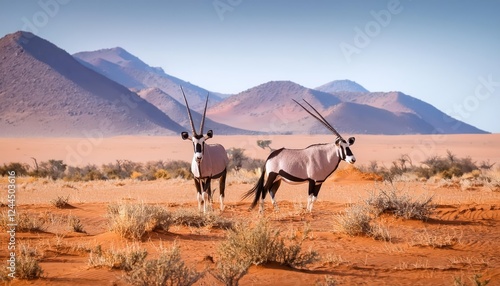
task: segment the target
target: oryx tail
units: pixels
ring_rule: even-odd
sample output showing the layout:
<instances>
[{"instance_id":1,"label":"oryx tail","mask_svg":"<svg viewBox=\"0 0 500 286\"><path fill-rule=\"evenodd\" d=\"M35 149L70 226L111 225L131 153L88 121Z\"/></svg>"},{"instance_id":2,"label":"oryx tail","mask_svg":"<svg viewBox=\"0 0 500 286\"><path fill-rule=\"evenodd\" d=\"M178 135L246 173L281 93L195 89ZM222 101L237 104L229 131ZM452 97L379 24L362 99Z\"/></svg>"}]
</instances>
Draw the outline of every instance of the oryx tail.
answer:
<instances>
[{"instance_id":1,"label":"oryx tail","mask_svg":"<svg viewBox=\"0 0 500 286\"><path fill-rule=\"evenodd\" d=\"M264 188L264 184L266 171L265 170L265 165L262 171L262 173L259 179L253 188L245 193L242 197L242 199L245 199L255 194L255 196L250 208L254 208L257 204L259 200L259 199L265 191Z\"/></svg>"}]
</instances>

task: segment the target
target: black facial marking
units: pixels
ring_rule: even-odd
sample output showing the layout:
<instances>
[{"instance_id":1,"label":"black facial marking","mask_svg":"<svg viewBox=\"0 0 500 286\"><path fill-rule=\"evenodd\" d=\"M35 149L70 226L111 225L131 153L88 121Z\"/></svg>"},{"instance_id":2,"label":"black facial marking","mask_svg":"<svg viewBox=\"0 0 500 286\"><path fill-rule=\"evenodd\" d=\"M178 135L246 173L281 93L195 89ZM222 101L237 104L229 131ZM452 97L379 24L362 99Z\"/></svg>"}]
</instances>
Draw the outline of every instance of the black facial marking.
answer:
<instances>
[{"instance_id":1,"label":"black facial marking","mask_svg":"<svg viewBox=\"0 0 500 286\"><path fill-rule=\"evenodd\" d=\"M195 152L200 153L202 152L202 148L201 144L197 143L196 145L195 143Z\"/></svg>"},{"instance_id":2,"label":"black facial marking","mask_svg":"<svg viewBox=\"0 0 500 286\"><path fill-rule=\"evenodd\" d=\"M349 147L346 147L346 150L347 156L353 156L353 155Z\"/></svg>"}]
</instances>

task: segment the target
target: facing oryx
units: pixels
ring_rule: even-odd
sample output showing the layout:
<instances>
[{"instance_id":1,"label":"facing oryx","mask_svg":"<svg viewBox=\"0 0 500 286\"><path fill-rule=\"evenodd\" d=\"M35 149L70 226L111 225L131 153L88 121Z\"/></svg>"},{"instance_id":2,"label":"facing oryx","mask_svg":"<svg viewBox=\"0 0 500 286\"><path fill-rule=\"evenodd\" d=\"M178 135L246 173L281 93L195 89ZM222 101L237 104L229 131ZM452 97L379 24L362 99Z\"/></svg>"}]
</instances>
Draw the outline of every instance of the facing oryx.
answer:
<instances>
[{"instance_id":1,"label":"facing oryx","mask_svg":"<svg viewBox=\"0 0 500 286\"><path fill-rule=\"evenodd\" d=\"M184 141L188 139L193 142L194 152L191 167L191 171L194 177L194 180L197 191L198 206L200 211L203 203L203 211L206 212L207 208L211 208L212 199L211 188L211 179L219 179L220 201L220 209L224 210L224 201L225 183L227 170L227 166L229 161L226 151L222 145L218 144L206 144L205 141L213 137L213 131L209 130L206 135L203 135L203 130L207 106L209 94L207 96L200 126L200 133L196 132L188 103L182 87L181 88L185 102L192 130L192 136L189 136L188 132L182 132L181 136Z\"/></svg>"},{"instance_id":2,"label":"facing oryx","mask_svg":"<svg viewBox=\"0 0 500 286\"><path fill-rule=\"evenodd\" d=\"M255 207L261 197L260 211L263 212L265 195L269 192L275 209L277 206L275 196L282 180L292 184L308 182L309 186L309 195L307 205L307 210L311 212L323 182L336 170L341 160L343 160L351 164L355 163L355 158L349 147L354 143L355 139L353 136L346 141L325 119L319 112L306 101L304 101L317 115L314 114L299 103L293 100L312 116L319 121L337 137L334 143L316 144L310 146L304 149L287 149L283 148L273 151L266 160L261 176L256 185L250 190L243 195L243 199L255 194L251 207Z\"/></svg>"}]
</instances>

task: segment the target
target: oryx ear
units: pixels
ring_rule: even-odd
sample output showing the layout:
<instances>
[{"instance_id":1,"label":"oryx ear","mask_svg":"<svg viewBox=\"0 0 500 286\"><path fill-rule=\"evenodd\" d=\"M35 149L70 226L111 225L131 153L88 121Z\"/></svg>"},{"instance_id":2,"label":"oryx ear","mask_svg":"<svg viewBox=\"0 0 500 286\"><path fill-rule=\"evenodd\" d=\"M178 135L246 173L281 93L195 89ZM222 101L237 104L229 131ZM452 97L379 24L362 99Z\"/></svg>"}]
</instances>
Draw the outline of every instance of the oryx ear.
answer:
<instances>
[{"instance_id":1,"label":"oryx ear","mask_svg":"<svg viewBox=\"0 0 500 286\"><path fill-rule=\"evenodd\" d=\"M183 140L189 139L189 135L188 132L181 132L181 136Z\"/></svg>"},{"instance_id":2,"label":"oryx ear","mask_svg":"<svg viewBox=\"0 0 500 286\"><path fill-rule=\"evenodd\" d=\"M335 142L335 145L338 146L339 146L341 141L342 141L342 138L338 137Z\"/></svg>"},{"instance_id":3,"label":"oryx ear","mask_svg":"<svg viewBox=\"0 0 500 286\"><path fill-rule=\"evenodd\" d=\"M208 130L207 135L206 134L207 139L210 138L214 137L213 136L213 130Z\"/></svg>"},{"instance_id":4,"label":"oryx ear","mask_svg":"<svg viewBox=\"0 0 500 286\"><path fill-rule=\"evenodd\" d=\"M350 137L348 140L349 145L353 145L355 141L355 137Z\"/></svg>"}]
</instances>

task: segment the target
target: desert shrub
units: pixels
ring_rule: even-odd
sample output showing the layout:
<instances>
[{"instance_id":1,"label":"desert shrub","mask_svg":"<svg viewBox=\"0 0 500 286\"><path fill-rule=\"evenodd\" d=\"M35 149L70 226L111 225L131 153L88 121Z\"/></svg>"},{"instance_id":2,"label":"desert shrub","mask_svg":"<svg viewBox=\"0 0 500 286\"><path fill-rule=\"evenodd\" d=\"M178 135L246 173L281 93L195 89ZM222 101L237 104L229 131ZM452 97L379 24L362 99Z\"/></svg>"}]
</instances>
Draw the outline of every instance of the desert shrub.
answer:
<instances>
[{"instance_id":1,"label":"desert shrub","mask_svg":"<svg viewBox=\"0 0 500 286\"><path fill-rule=\"evenodd\" d=\"M364 235L372 238L376 240L391 241L391 235L388 229L380 224L372 224L372 219L371 210L369 206L365 204L361 204L357 205L353 205L334 217L335 225L334 231L344 233L351 236L355 236Z\"/></svg>"},{"instance_id":2,"label":"desert shrub","mask_svg":"<svg viewBox=\"0 0 500 286\"><path fill-rule=\"evenodd\" d=\"M108 205L107 215L111 231L115 232L123 238L134 240L140 240L147 231L152 231L158 229L167 231L172 221L171 214L161 207L143 204L130 204L123 203L119 204L114 204Z\"/></svg>"},{"instance_id":3,"label":"desert shrub","mask_svg":"<svg viewBox=\"0 0 500 286\"><path fill-rule=\"evenodd\" d=\"M162 179L167 180L171 178L170 174L167 170L163 169L159 169L155 171L154 176L155 179Z\"/></svg>"},{"instance_id":4,"label":"desert shrub","mask_svg":"<svg viewBox=\"0 0 500 286\"><path fill-rule=\"evenodd\" d=\"M88 165L82 168L80 167L76 167L68 166L66 173L64 177L64 180L69 181L85 181L104 180L105 176L104 175L96 165Z\"/></svg>"},{"instance_id":5,"label":"desert shrub","mask_svg":"<svg viewBox=\"0 0 500 286\"><path fill-rule=\"evenodd\" d=\"M393 161L390 167L381 166L375 161L370 162L368 166L364 166L360 168L363 172L368 172L376 174L382 177L386 181L392 182L400 176L406 173L413 173L419 177L428 179L433 176L439 175L445 178L459 177L474 170L480 169L470 157L460 158L456 157L452 152L448 150L447 155L443 157L439 156L432 156L425 159L420 166L415 166L407 154L403 154L397 159ZM480 166L487 168L490 168L494 165L484 161Z\"/></svg>"},{"instance_id":6,"label":"desert shrub","mask_svg":"<svg viewBox=\"0 0 500 286\"><path fill-rule=\"evenodd\" d=\"M81 233L85 233L84 228L83 230L83 225L78 217L71 215L69 215L68 218L68 225L70 230L76 232Z\"/></svg>"},{"instance_id":7,"label":"desert shrub","mask_svg":"<svg viewBox=\"0 0 500 286\"><path fill-rule=\"evenodd\" d=\"M37 249L33 248L23 245L21 248L20 255L17 256L16 261L16 278L21 279L31 280L40 278L43 273L43 271L39 264L37 257Z\"/></svg>"},{"instance_id":8,"label":"desert shrub","mask_svg":"<svg viewBox=\"0 0 500 286\"><path fill-rule=\"evenodd\" d=\"M183 168L178 169L174 170L173 175L174 173L174 177L179 178L185 179L186 180L193 179L193 175L189 169Z\"/></svg>"},{"instance_id":9,"label":"desert shrub","mask_svg":"<svg viewBox=\"0 0 500 286\"><path fill-rule=\"evenodd\" d=\"M142 172L142 167L140 163L133 162L129 160L116 160L116 162L114 163L103 164L101 168L103 173L106 178L111 179L123 179L130 178L134 171L138 172Z\"/></svg>"},{"instance_id":10,"label":"desert shrub","mask_svg":"<svg viewBox=\"0 0 500 286\"><path fill-rule=\"evenodd\" d=\"M243 169L249 170L250 171L254 171L263 167L265 163L265 160L259 159L249 158L243 162Z\"/></svg>"},{"instance_id":11,"label":"desert shrub","mask_svg":"<svg viewBox=\"0 0 500 286\"><path fill-rule=\"evenodd\" d=\"M143 164L142 163L142 168L143 180L153 180L157 179L156 174L158 170L165 170L166 163L161 160L157 160L159 161L149 161Z\"/></svg>"},{"instance_id":12,"label":"desert shrub","mask_svg":"<svg viewBox=\"0 0 500 286\"><path fill-rule=\"evenodd\" d=\"M167 170L171 175L172 179L173 178L192 179L193 177L191 172L190 171L191 167L190 163L185 161L175 160L176 161L171 161L166 163L163 169Z\"/></svg>"},{"instance_id":13,"label":"desert shrub","mask_svg":"<svg viewBox=\"0 0 500 286\"><path fill-rule=\"evenodd\" d=\"M257 140L256 142L259 147L263 149L268 148L269 148L270 152L274 151L274 149L270 147L270 145L272 142L272 140Z\"/></svg>"},{"instance_id":14,"label":"desert shrub","mask_svg":"<svg viewBox=\"0 0 500 286\"><path fill-rule=\"evenodd\" d=\"M58 196L57 198L50 201L51 204L57 208L65 208L70 206L69 201L69 195L66 197Z\"/></svg>"},{"instance_id":15,"label":"desert shrub","mask_svg":"<svg viewBox=\"0 0 500 286\"><path fill-rule=\"evenodd\" d=\"M489 279L480 279L482 278L482 274L475 274L471 277L469 277L471 284L469 284L462 280L462 277L454 277L454 284L452 285L459 286L465 286L469 285L476 286L484 286L488 285L491 280Z\"/></svg>"},{"instance_id":16,"label":"desert shrub","mask_svg":"<svg viewBox=\"0 0 500 286\"><path fill-rule=\"evenodd\" d=\"M0 176L8 176L8 172L11 171L15 171L16 176L23 176L28 174L29 169L29 165L17 162L12 162L6 165L4 162L3 166L0 166Z\"/></svg>"},{"instance_id":17,"label":"desert shrub","mask_svg":"<svg viewBox=\"0 0 500 286\"><path fill-rule=\"evenodd\" d=\"M145 178L144 175L140 172L134 171L133 170L130 176L131 179L142 180L146 179Z\"/></svg>"},{"instance_id":18,"label":"desert shrub","mask_svg":"<svg viewBox=\"0 0 500 286\"><path fill-rule=\"evenodd\" d=\"M95 249L90 252L89 257L88 263L90 267L98 268L102 267L106 267L110 269L118 269L127 271L131 271L135 267L142 265L147 255L147 251L138 247L137 245L128 246L120 250L112 249L104 251L99 244Z\"/></svg>"},{"instance_id":19,"label":"desert shrub","mask_svg":"<svg viewBox=\"0 0 500 286\"><path fill-rule=\"evenodd\" d=\"M64 161L60 160L54 160L52 159L48 161L44 161L39 164L36 165L39 167L32 172L28 173L35 177L48 177L53 179L54 180L60 179L64 177L65 171L67 167L68 166L62 162Z\"/></svg>"},{"instance_id":20,"label":"desert shrub","mask_svg":"<svg viewBox=\"0 0 500 286\"><path fill-rule=\"evenodd\" d=\"M466 173L471 172L478 169L478 168L475 164L470 157L461 158L457 158L452 152L448 150L446 157L434 156L428 158L422 162L426 167L421 167L416 170L420 175L426 178L429 178L434 175L441 174L445 178L450 178L454 176L458 177Z\"/></svg>"},{"instance_id":21,"label":"desert shrub","mask_svg":"<svg viewBox=\"0 0 500 286\"><path fill-rule=\"evenodd\" d=\"M152 285L164 286L165 285L171 286L184 285L192 285L201 278L204 274L191 269L186 266L180 255L180 250L178 246L174 245L171 249L161 248L158 259L146 260L142 263L133 265L131 270L126 275L126 279L130 284L135 285L147 286Z\"/></svg>"},{"instance_id":22,"label":"desert shrub","mask_svg":"<svg viewBox=\"0 0 500 286\"><path fill-rule=\"evenodd\" d=\"M16 220L17 225L16 230L19 232L36 232L45 230L45 226L46 220L38 215L31 213L26 213L22 212L24 213L17 213L17 222Z\"/></svg>"},{"instance_id":23,"label":"desert shrub","mask_svg":"<svg viewBox=\"0 0 500 286\"><path fill-rule=\"evenodd\" d=\"M227 152L229 159L228 169L230 170L233 169L237 171L241 169L243 162L247 160L249 158L248 157L244 155L244 149L240 148L231 148L227 150Z\"/></svg>"},{"instance_id":24,"label":"desert shrub","mask_svg":"<svg viewBox=\"0 0 500 286\"><path fill-rule=\"evenodd\" d=\"M369 235L371 231L370 221L372 220L369 209L364 205L353 205L342 213L335 216L335 219L337 227L337 231L347 234L351 236L362 235Z\"/></svg>"},{"instance_id":25,"label":"desert shrub","mask_svg":"<svg viewBox=\"0 0 500 286\"><path fill-rule=\"evenodd\" d=\"M374 191L365 201L366 205L370 206L375 215L379 215L382 213L391 213L398 217L410 219L426 220L435 208L434 204L432 204L432 196L415 198L410 195L407 191L398 190L394 185L390 184L388 188L381 188L377 195Z\"/></svg>"},{"instance_id":26,"label":"desert shrub","mask_svg":"<svg viewBox=\"0 0 500 286\"><path fill-rule=\"evenodd\" d=\"M225 252L220 256L233 257L258 265L273 262L292 267L302 267L317 260L318 256L316 252L311 250L304 252L302 250L302 243L307 237L307 231L305 231L301 237L295 236L291 236L287 238L281 235L280 229L273 229L267 221L263 219L254 226L251 226L245 223L239 224L233 229L228 231L226 240L221 244L220 251Z\"/></svg>"}]
</instances>

